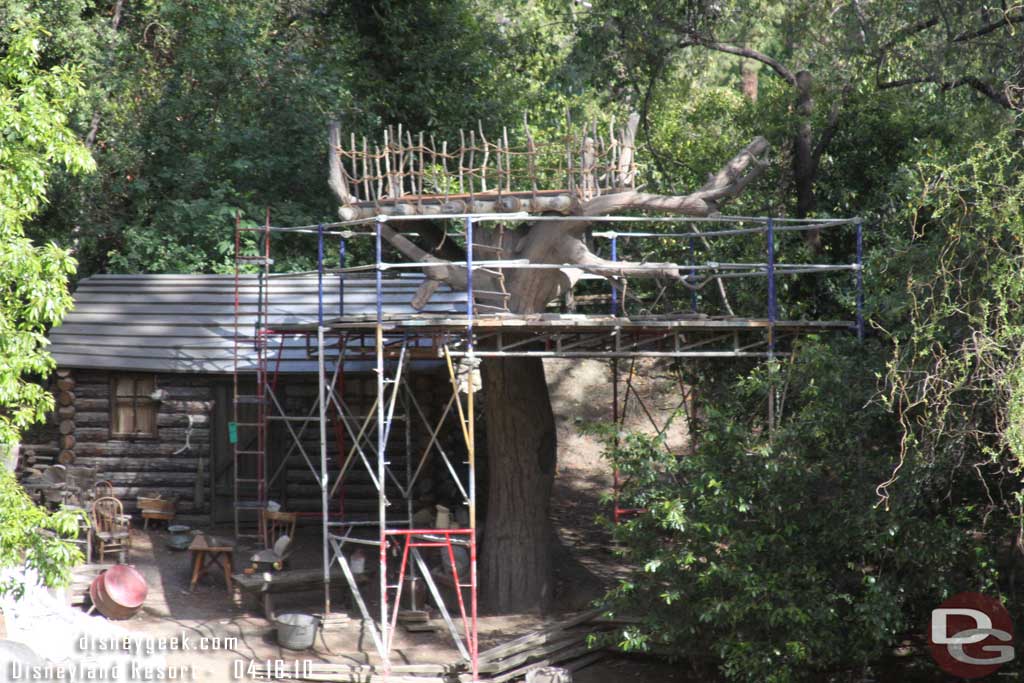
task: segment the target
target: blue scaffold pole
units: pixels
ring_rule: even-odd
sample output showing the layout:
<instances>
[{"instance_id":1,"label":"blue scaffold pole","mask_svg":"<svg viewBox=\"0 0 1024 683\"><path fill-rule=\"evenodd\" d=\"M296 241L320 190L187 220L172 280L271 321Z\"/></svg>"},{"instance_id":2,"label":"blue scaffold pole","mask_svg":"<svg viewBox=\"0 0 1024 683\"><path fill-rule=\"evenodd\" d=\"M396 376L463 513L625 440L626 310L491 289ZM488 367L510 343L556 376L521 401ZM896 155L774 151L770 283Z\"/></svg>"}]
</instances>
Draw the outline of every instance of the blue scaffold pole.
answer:
<instances>
[{"instance_id":1,"label":"blue scaffold pole","mask_svg":"<svg viewBox=\"0 0 1024 683\"><path fill-rule=\"evenodd\" d=\"M616 289L614 281L610 281L611 287L611 308L610 312L612 316L616 316L618 309L618 290ZM617 236L613 235L611 239L611 261L617 261Z\"/></svg>"},{"instance_id":2,"label":"blue scaffold pole","mask_svg":"<svg viewBox=\"0 0 1024 683\"><path fill-rule=\"evenodd\" d=\"M864 327L863 306L864 302L863 281L863 232L862 221L858 220L856 224L856 263L857 267L855 272L856 286L856 328L858 340L862 341L864 337Z\"/></svg>"},{"instance_id":3,"label":"blue scaffold pole","mask_svg":"<svg viewBox=\"0 0 1024 683\"><path fill-rule=\"evenodd\" d=\"M688 283L693 287L696 282L695 255L695 238L693 236L688 240L689 244L689 263L691 267L689 272ZM691 312L696 314L698 309L698 297L696 288L691 288Z\"/></svg>"},{"instance_id":4,"label":"blue scaffold pole","mask_svg":"<svg viewBox=\"0 0 1024 683\"><path fill-rule=\"evenodd\" d=\"M323 301L323 287L324 265L324 229L323 224L319 224L317 229L318 239L318 260L317 264L318 276L318 323L321 328L324 322Z\"/></svg>"},{"instance_id":5,"label":"blue scaffold pole","mask_svg":"<svg viewBox=\"0 0 1024 683\"><path fill-rule=\"evenodd\" d=\"M345 272L339 272L338 279L338 309L339 317L344 317L344 292ZM343 270L346 265L346 241L345 237L341 237L339 247L339 270Z\"/></svg>"}]
</instances>

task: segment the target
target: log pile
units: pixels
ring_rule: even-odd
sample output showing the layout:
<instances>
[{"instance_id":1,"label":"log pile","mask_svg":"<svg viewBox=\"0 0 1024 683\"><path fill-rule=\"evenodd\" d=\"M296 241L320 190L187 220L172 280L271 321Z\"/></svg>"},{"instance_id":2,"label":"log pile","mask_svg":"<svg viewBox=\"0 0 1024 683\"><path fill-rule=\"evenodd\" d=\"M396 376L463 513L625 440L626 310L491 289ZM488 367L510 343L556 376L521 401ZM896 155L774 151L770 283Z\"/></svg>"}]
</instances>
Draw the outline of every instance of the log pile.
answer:
<instances>
[{"instance_id":1,"label":"log pile","mask_svg":"<svg viewBox=\"0 0 1024 683\"><path fill-rule=\"evenodd\" d=\"M59 423L58 450L57 463L70 466L75 460L74 448L76 443L75 426L76 407L75 402L75 380L69 369L58 369L56 382L58 413Z\"/></svg>"}]
</instances>

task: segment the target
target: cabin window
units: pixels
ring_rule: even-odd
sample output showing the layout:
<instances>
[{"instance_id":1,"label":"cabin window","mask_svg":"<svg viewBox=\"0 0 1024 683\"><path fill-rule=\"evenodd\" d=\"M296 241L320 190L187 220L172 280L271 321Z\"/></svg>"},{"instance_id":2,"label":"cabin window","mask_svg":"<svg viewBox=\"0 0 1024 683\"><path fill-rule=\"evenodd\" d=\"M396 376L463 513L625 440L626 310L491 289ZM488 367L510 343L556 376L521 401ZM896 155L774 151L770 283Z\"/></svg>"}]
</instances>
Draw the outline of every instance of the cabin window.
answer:
<instances>
[{"instance_id":1,"label":"cabin window","mask_svg":"<svg viewBox=\"0 0 1024 683\"><path fill-rule=\"evenodd\" d=\"M149 437L156 437L157 402L151 397L155 390L155 375L116 375L112 381L112 409L112 436Z\"/></svg>"}]
</instances>

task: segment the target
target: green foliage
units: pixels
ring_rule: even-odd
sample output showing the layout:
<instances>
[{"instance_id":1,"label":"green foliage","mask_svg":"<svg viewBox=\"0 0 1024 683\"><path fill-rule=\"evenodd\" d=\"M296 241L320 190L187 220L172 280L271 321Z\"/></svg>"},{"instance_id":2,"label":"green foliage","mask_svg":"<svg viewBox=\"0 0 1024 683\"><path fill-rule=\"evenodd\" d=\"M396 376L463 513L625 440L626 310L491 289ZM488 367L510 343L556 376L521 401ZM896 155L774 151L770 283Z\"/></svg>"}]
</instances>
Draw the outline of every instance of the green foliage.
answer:
<instances>
[{"instance_id":1,"label":"green foliage","mask_svg":"<svg viewBox=\"0 0 1024 683\"><path fill-rule=\"evenodd\" d=\"M399 123L456 140L458 128L518 126L525 111L540 139L564 118L564 108L579 97L558 87L572 78L560 72L558 57L568 51L564 31L540 5L465 1L349 3L303 0L295 2L144 2L125 5L116 31L109 8L98 12L92 3L45 0L39 5L54 33L47 46L53 58L81 62L88 88L74 124L85 135L95 131L94 151L100 172L85 178L65 177L55 186L50 210L35 224L33 233L69 245L77 241L82 276L97 272L222 272L230 266L234 213L261 224L268 206L275 226L334 220L336 208L326 185L327 122L338 119L344 132L378 139L383 125ZM310 267L309 246L282 239L274 245L275 258L283 266Z\"/></svg>"},{"instance_id":2,"label":"green foliage","mask_svg":"<svg viewBox=\"0 0 1024 683\"><path fill-rule=\"evenodd\" d=\"M60 65L47 69L40 67L40 25L30 14L6 26L0 48L0 211L0 455L4 456L26 426L42 419L53 406L53 397L36 381L53 367L52 358L46 353L46 330L59 322L72 303L67 290L68 277L74 272L74 261L68 252L52 244L35 247L23 233L23 223L39 211L45 200L46 185L57 164L75 173L93 169L92 159L70 129L67 112L81 91L77 69ZM0 567L19 565L36 571L40 580L49 587L66 581L70 569L82 556L65 538L77 535L79 514L68 511L50 514L30 501L6 467L6 462L0 462ZM23 590L23 586L13 580L0 583L0 593Z\"/></svg>"},{"instance_id":3,"label":"green foliage","mask_svg":"<svg viewBox=\"0 0 1024 683\"><path fill-rule=\"evenodd\" d=\"M43 417L52 406L52 397L32 379L47 374L53 362L45 350L47 328L59 322L72 303L67 291L67 279L74 271L74 261L66 251L50 243L36 248L23 232L23 223L39 210L45 200L46 183L58 163L77 173L94 167L90 157L68 126L67 111L80 89L77 72L72 68L59 66L45 71L38 66L40 28L27 20L11 30L0 64L0 132L4 141L0 148L0 444L15 443L20 430Z\"/></svg>"},{"instance_id":4,"label":"green foliage","mask_svg":"<svg viewBox=\"0 0 1024 683\"><path fill-rule=\"evenodd\" d=\"M898 292L903 305L895 311L879 311L879 325L886 330L894 351L887 368L887 399L903 430L899 463L883 491L903 486L902 467L919 462L937 471L932 484L946 489L955 501L985 501L968 520L994 534L1020 534L1024 518L1020 500L1024 390L1024 366L1019 351L1024 345L1024 269L1024 221L1021 216L1024 193L1021 171L1024 161L1017 139L1007 134L972 145L964 154L928 153L908 171L908 184L915 199L906 206L909 231L897 246L903 257L886 268L882 281Z\"/></svg>"},{"instance_id":5,"label":"green foliage","mask_svg":"<svg viewBox=\"0 0 1024 683\"><path fill-rule=\"evenodd\" d=\"M78 547L66 540L77 536L85 512L67 509L51 513L32 502L7 468L0 468L0 510L3 514L0 520L0 568L16 566L34 571L42 585L52 587L66 584L70 577L70 569L84 559ZM0 582L0 596L10 592L18 599L23 594L25 586L21 581L12 578Z\"/></svg>"},{"instance_id":6,"label":"green foliage","mask_svg":"<svg viewBox=\"0 0 1024 683\"><path fill-rule=\"evenodd\" d=\"M890 468L894 426L882 406L873 401L875 367L865 367L863 359L881 359L877 345L862 349L854 341L825 343L813 340L803 345L791 362L760 367L738 376L728 387L729 401L712 400L697 428L697 446L693 454L669 454L659 439L639 434L617 434L603 427L609 457L624 476L623 505L646 511L613 529L624 556L635 569L608 597L611 612L642 616L641 623L618 634L615 643L627 650L668 651L682 659L718 668L729 681L773 681L822 680L823 673L857 670L884 656L891 645L926 621L928 610L949 593L967 589L994 591L998 577L987 550L959 523L958 510L942 506L941 493L907 492L888 510L877 505L876 484ZM764 418L768 392L774 392L780 417L772 428Z\"/></svg>"}]
</instances>

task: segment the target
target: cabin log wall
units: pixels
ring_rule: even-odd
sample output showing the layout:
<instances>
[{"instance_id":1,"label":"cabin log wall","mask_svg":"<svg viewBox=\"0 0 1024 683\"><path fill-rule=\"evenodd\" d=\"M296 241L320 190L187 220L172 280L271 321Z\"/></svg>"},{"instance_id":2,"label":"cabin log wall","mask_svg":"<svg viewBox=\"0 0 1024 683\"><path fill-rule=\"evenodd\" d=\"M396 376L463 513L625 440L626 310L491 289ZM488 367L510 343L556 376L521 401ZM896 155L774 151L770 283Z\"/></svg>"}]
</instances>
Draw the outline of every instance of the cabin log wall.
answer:
<instances>
[{"instance_id":1,"label":"cabin log wall","mask_svg":"<svg viewBox=\"0 0 1024 683\"><path fill-rule=\"evenodd\" d=\"M155 387L166 395L157 405L157 436L120 438L111 434L111 402L112 380L118 373L104 370L60 369L51 382L56 407L44 423L27 431L21 447L23 465L46 467L58 462L61 455L74 465L96 467L98 480L109 480L128 513L137 513L137 496L157 490L165 497L178 497L177 512L184 517L209 519L211 512L212 431L217 383L230 382L226 376L156 373ZM410 458L414 469L429 441L429 435L452 391L446 373L411 373L406 379L431 425L425 425L411 406ZM271 485L268 495L291 511L320 512L320 487L299 451L293 449L282 476ZM437 502L456 506L461 500L436 452L429 457L414 490L414 511L432 509ZM364 466L357 460L347 474L344 486L345 515L376 514L377 492ZM317 396L316 378L304 375L280 376L277 392L290 415L306 415ZM365 416L372 406L377 382L370 374L345 376L345 402L358 417ZM405 480L406 436L404 420L396 420L389 441L388 461L403 485ZM461 470L465 452L454 410L438 438L457 469ZM294 443L283 422L271 422L268 453L271 473ZM319 428L311 421L300 439L308 456L319 466ZM328 427L328 458L332 475L339 469L333 415ZM194 502L200 459L205 459L203 469L204 504L198 509ZM389 498L394 501L395 513L406 511L399 494L389 482ZM185 444L189 415L193 420L190 451L175 455ZM370 443L376 445L375 418L370 418ZM377 457L368 449L367 457L375 469ZM230 403L222 408L232 420ZM345 449L352 445L346 432ZM334 496L330 510L338 510ZM290 423L297 432L302 423ZM399 404L396 416L404 412Z\"/></svg>"},{"instance_id":2,"label":"cabin log wall","mask_svg":"<svg viewBox=\"0 0 1024 683\"><path fill-rule=\"evenodd\" d=\"M216 380L209 376L176 374L155 374L155 386L166 394L164 399L157 402L157 433L155 437L114 437L111 432L111 402L112 378L119 374L106 371L60 369L58 373L58 384L64 374L73 381L73 395L68 405L62 405L62 391L55 386L58 409L40 429L31 430L22 443L22 453L32 454L25 464L43 465L56 463L61 454L74 465L96 467L98 480L109 480L130 515L137 512L137 496L157 490L165 497L178 497L177 512L185 516L205 516L209 514L209 495L200 510L194 503L200 459L210 459L210 424L214 409L213 384ZM191 450L174 455L185 446L189 415L194 423L190 440ZM72 423L71 440L60 434L60 425L70 419ZM208 487L209 467L204 467L204 474L199 486Z\"/></svg>"}]
</instances>

